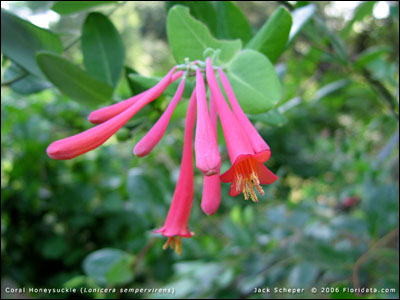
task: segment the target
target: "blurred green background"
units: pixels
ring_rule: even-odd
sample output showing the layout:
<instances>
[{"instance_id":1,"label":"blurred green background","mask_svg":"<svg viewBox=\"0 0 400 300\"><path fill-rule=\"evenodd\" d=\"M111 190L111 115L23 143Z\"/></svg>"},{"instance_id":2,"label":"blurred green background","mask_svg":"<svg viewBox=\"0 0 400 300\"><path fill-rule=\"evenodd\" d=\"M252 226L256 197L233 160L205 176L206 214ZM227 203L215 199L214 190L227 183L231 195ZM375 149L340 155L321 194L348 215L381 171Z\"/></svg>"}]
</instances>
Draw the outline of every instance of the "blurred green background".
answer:
<instances>
[{"instance_id":1,"label":"blurred green background","mask_svg":"<svg viewBox=\"0 0 400 300\"><path fill-rule=\"evenodd\" d=\"M272 149L272 155L266 166L281 177L277 182L265 188L266 193L257 203L229 197L229 184L222 184L222 205L215 215L208 217L200 210L202 174L195 171L195 198L189 226L197 234L192 238L183 240L183 256L161 250L165 239L151 232L163 224L178 176L183 142L184 108L176 111L164 138L149 156L140 159L132 154L133 147L158 118L171 97L167 94L147 107L102 147L69 161L54 161L46 155L46 147L52 142L92 127L86 118L91 108L61 93L45 80L28 80L10 59L2 53L1 139L1 270L2 298L145 298L383 298L398 298L399 273L398 232L398 177L399 7L397 1L341 2L278 1L270 2L236 1L255 33L281 5L295 16L301 7L314 6L297 36L274 64L283 88L283 97L272 111L249 116ZM60 36L64 47L63 56L76 65L83 65L83 58L79 38L84 21L89 11L98 11L109 17L121 36L126 54L124 71L114 92L114 101L125 99L146 88L126 75L133 72L146 76L163 76L175 63L167 42L165 23L168 9L173 3L139 1L111 3L70 14L56 14L52 1L2 1L2 8L41 27L48 28ZM89 292L82 294L6 293L6 287L88 287L116 287L116 293ZM305 287L305 292L297 295L253 292L258 287ZM151 288L174 287L175 295L147 293L119 293L120 288ZM395 292L385 291L374 294L359 294L343 291L342 287L396 288ZM338 287L340 292L311 294L310 287ZM229 167L225 143L221 144L224 171Z\"/></svg>"}]
</instances>

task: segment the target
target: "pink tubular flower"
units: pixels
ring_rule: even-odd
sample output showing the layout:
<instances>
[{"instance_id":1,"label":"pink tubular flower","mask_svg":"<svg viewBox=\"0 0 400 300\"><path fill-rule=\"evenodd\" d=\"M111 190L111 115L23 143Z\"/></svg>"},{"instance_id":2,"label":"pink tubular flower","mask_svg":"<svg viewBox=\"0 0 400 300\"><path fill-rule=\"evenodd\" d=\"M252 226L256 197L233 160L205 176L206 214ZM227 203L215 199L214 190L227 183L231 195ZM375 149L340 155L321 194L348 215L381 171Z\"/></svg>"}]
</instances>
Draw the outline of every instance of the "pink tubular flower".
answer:
<instances>
[{"instance_id":1,"label":"pink tubular flower","mask_svg":"<svg viewBox=\"0 0 400 300\"><path fill-rule=\"evenodd\" d=\"M71 159L94 149L100 146L114 134L127 122L142 108L147 104L157 98L166 88L170 83L172 74L175 69L174 67L157 85L145 93L142 98L118 114L112 117L103 123L78 134L64 139L53 142L47 149L47 153L51 158L61 160Z\"/></svg>"},{"instance_id":2,"label":"pink tubular flower","mask_svg":"<svg viewBox=\"0 0 400 300\"><path fill-rule=\"evenodd\" d=\"M232 166L228 171L221 175L221 181L226 182L231 182L230 196L235 196L242 192L246 200L250 197L254 202L258 201L254 188L263 196L264 192L260 185L273 183L278 177L266 168L263 164L267 157L264 155L257 155L254 151L249 138L241 123L229 108L220 89L212 67L210 58L207 58L206 67L206 76L209 87L217 108L225 138Z\"/></svg>"},{"instance_id":3,"label":"pink tubular flower","mask_svg":"<svg viewBox=\"0 0 400 300\"><path fill-rule=\"evenodd\" d=\"M136 103L148 94L151 93L152 95L148 102L156 99L162 94L169 84L181 77L184 71L179 71L173 75L175 68L174 66L164 78L170 78L169 82L168 80L161 81L155 86L150 89L143 92L135 96L128 99L109 106L98 109L94 111L89 114L88 119L91 123L98 124L102 123L108 120L122 112L132 105Z\"/></svg>"},{"instance_id":4,"label":"pink tubular flower","mask_svg":"<svg viewBox=\"0 0 400 300\"><path fill-rule=\"evenodd\" d=\"M166 249L169 245L176 253L181 254L181 237L191 237L194 233L190 232L188 228L188 223L193 199L194 189L193 184L194 186L193 153L193 145L192 147L193 132L196 115L196 101L195 94L193 91L190 101L187 113L185 124L184 142L180 173L166 221L163 227L153 232L160 233L168 238L167 242L164 245L163 249Z\"/></svg>"},{"instance_id":5,"label":"pink tubular flower","mask_svg":"<svg viewBox=\"0 0 400 300\"><path fill-rule=\"evenodd\" d=\"M200 69L196 69L196 88L195 86L197 105L197 117L195 141L196 167L207 176L213 175L219 173L221 162L215 133L212 127L210 117L208 113L206 94L203 77Z\"/></svg>"},{"instance_id":6,"label":"pink tubular flower","mask_svg":"<svg viewBox=\"0 0 400 300\"><path fill-rule=\"evenodd\" d=\"M184 91L185 82L185 78L183 78L174 96L169 105L163 114L160 118L148 132L136 145L134 149L134 154L140 157L144 156L150 153L154 147L158 144L165 132L173 112L176 106L180 100Z\"/></svg>"},{"instance_id":7,"label":"pink tubular flower","mask_svg":"<svg viewBox=\"0 0 400 300\"><path fill-rule=\"evenodd\" d=\"M201 207L204 213L208 215L212 215L217 211L220 204L221 198L220 170L220 163L218 167L218 171L215 175L209 176L204 176L202 198L201 203ZM217 113L214 101L210 96L210 117L212 128L214 132L216 139L217 137Z\"/></svg>"},{"instance_id":8,"label":"pink tubular flower","mask_svg":"<svg viewBox=\"0 0 400 300\"><path fill-rule=\"evenodd\" d=\"M222 69L219 68L218 70L222 84L226 93L234 114L247 135L254 151L257 156L260 156L260 161L264 162L268 160L271 154L270 148L267 143L266 143L252 124L247 117L240 106L235 95L231 86L228 79Z\"/></svg>"}]
</instances>

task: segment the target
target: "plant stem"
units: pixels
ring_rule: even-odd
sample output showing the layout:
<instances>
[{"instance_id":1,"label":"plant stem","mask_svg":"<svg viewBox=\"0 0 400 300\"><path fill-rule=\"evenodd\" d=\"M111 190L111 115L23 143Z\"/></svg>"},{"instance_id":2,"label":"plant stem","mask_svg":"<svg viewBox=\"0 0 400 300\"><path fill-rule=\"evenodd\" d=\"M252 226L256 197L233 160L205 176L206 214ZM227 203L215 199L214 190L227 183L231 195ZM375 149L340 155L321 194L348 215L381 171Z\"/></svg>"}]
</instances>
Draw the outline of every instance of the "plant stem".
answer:
<instances>
[{"instance_id":1,"label":"plant stem","mask_svg":"<svg viewBox=\"0 0 400 300\"><path fill-rule=\"evenodd\" d=\"M27 72L23 71L24 73L21 74L9 80L8 80L1 82L1 86L3 87L4 86L9 86L26 77L28 74Z\"/></svg>"},{"instance_id":2,"label":"plant stem","mask_svg":"<svg viewBox=\"0 0 400 300\"><path fill-rule=\"evenodd\" d=\"M399 231L398 227L393 230L377 241L361 256L359 258L354 265L353 270L353 285L354 287L359 289L360 288L359 271L362 266L373 253L375 250L383 246L389 242L398 235Z\"/></svg>"}]
</instances>

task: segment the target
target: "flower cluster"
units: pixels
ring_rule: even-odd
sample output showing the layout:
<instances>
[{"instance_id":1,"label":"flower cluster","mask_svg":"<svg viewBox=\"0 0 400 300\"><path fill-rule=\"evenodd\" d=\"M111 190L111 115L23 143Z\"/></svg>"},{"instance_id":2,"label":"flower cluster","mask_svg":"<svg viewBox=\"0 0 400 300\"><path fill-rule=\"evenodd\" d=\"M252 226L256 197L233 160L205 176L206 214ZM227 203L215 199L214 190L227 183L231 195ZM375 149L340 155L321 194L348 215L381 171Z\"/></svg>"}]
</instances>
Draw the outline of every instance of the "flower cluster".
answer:
<instances>
[{"instance_id":1,"label":"flower cluster","mask_svg":"<svg viewBox=\"0 0 400 300\"><path fill-rule=\"evenodd\" d=\"M188 222L192 205L194 191L193 144L193 132L196 124L194 147L196 166L203 174L204 178L201 208L207 215L215 214L220 204L221 182L230 183L230 196L236 196L243 192L245 200L250 199L257 203L257 192L263 196L262 184L271 184L278 178L263 164L270 158L271 152L269 147L246 116L239 104L227 77L222 69L212 66L211 59L207 58L206 62L195 61L184 65L186 70L180 70L177 66L173 67L159 83L152 88L127 100L93 111L88 118L90 122L98 125L88 130L73 136L52 143L47 149L47 153L51 158L61 160L70 159L94 149L100 146L114 134L140 110L146 105L160 96L171 83L182 78L175 94L167 108L160 118L142 139L134 146L134 154L138 156L144 156L150 153L164 135L173 112L182 97L185 86L186 77L193 74L196 78L196 85L192 93L186 115L184 137L183 153L179 177L168 214L164 226L154 231L168 237L164 250L169 246L180 254L181 250L181 237L190 237L194 234L188 229ZM220 176L221 161L217 140L217 118L219 116L232 167ZM228 104L221 90L215 74L215 69L219 73L219 78L228 100ZM208 104L204 75L210 92Z\"/></svg>"}]
</instances>

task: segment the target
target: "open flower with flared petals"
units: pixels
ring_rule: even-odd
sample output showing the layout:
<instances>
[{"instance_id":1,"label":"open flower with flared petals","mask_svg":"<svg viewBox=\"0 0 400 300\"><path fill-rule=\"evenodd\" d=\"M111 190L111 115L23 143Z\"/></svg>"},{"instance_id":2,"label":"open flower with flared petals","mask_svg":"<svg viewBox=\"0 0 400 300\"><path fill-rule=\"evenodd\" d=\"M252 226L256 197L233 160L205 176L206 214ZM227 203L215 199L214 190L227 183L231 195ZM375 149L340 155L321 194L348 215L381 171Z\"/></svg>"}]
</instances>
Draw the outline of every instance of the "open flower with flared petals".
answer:
<instances>
[{"instance_id":1,"label":"open flower with flared petals","mask_svg":"<svg viewBox=\"0 0 400 300\"><path fill-rule=\"evenodd\" d=\"M266 168L263 164L269 157L265 155L259 155L254 151L249 133L244 130L240 120L234 114L226 102L224 97L219 87L211 62L210 58L207 58L206 67L206 76L209 87L217 108L232 165L230 169L221 176L221 181L226 182L231 182L230 196L235 196L242 192L246 200L250 198L255 202L259 201L255 189L262 195L265 194L260 184L269 184L274 182L278 177Z\"/></svg>"},{"instance_id":2,"label":"open flower with flared petals","mask_svg":"<svg viewBox=\"0 0 400 300\"><path fill-rule=\"evenodd\" d=\"M246 200L251 199L257 203L257 193L264 195L261 185L273 183L278 177L269 170L264 164L269 158L271 154L270 148L251 123L240 106L227 77L221 68L217 68L222 85L230 105L226 101L216 78L210 58L207 58L206 63L197 61L191 62L172 68L166 76L154 87L133 97L115 104L95 110L88 117L89 121L98 125L88 130L73 136L54 142L47 148L47 152L50 157L56 159L70 159L94 149L101 145L122 127L143 107L160 96L171 83L183 76L175 94L165 111L158 120L142 139L134 146L134 154L138 156L145 156L157 145L165 133L174 111L182 98L187 77L192 75L195 70L196 84L189 102L185 123L183 152L179 177L164 226L155 231L168 238L163 248L171 247L176 253L181 254L182 237L187 238L193 236L188 227L188 223L194 195L193 138L194 125L196 127L194 147L197 167L203 174L203 190L201 202L201 208L206 215L213 215L221 204L221 182L231 183L230 196L236 196L242 192ZM221 160L218 149L217 134L217 114L220 119L232 167L220 176ZM205 73L210 93L208 110L206 86L203 77Z\"/></svg>"},{"instance_id":3,"label":"open flower with flared petals","mask_svg":"<svg viewBox=\"0 0 400 300\"><path fill-rule=\"evenodd\" d=\"M176 253L181 254L181 237L189 238L194 234L188 230L188 222L192 205L194 190L194 186L193 149L192 143L193 133L196 115L196 101L195 94L193 92L189 105L186 117L185 126L183 153L179 177L167 217L167 218L163 227L153 232L160 233L169 238L162 248L166 249L169 245Z\"/></svg>"},{"instance_id":4,"label":"open flower with flared petals","mask_svg":"<svg viewBox=\"0 0 400 300\"><path fill-rule=\"evenodd\" d=\"M222 84L235 116L239 122L246 134L256 155L260 161L264 162L268 160L271 154L270 148L268 145L260 135L256 129L249 120L245 114L240 106L231 86L227 77L221 68L218 68L218 70Z\"/></svg>"}]
</instances>

